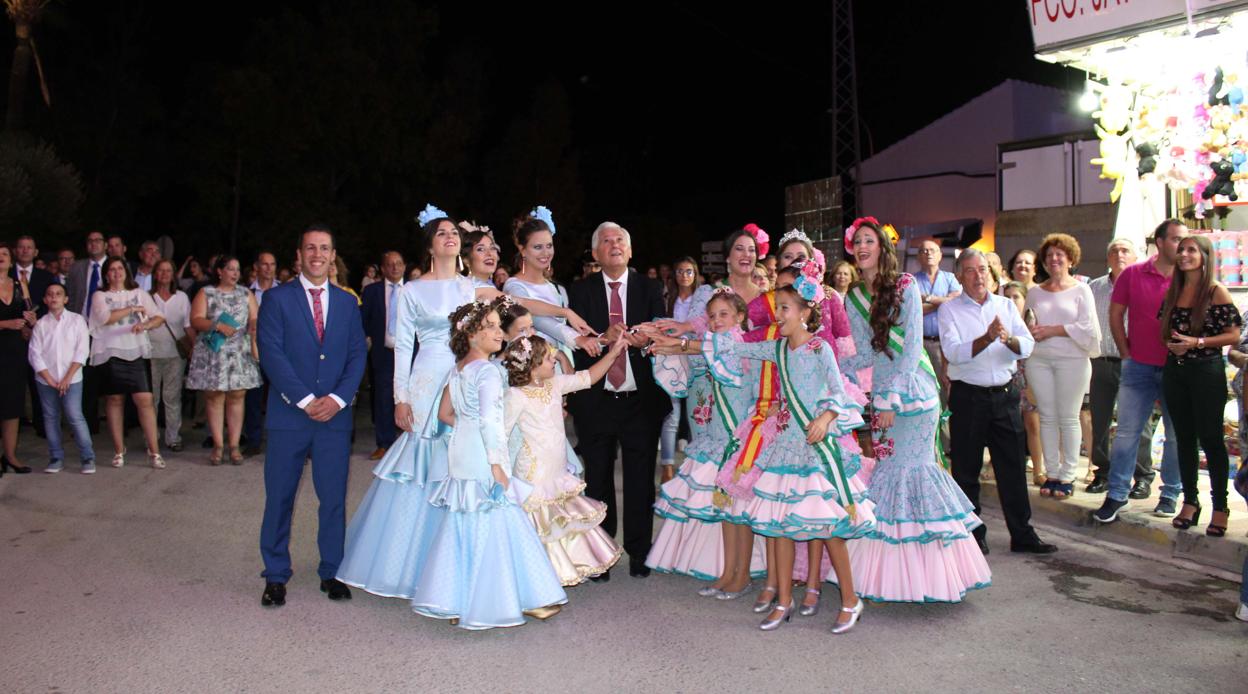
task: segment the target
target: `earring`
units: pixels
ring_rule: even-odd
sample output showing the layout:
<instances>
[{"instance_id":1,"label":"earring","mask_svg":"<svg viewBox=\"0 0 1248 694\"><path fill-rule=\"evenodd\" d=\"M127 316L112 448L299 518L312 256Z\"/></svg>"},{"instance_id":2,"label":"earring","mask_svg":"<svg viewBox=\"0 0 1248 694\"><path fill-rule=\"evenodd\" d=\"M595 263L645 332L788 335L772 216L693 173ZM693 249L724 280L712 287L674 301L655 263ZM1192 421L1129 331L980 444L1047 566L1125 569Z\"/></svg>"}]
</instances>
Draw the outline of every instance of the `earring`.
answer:
<instances>
[{"instance_id":1,"label":"earring","mask_svg":"<svg viewBox=\"0 0 1248 694\"><path fill-rule=\"evenodd\" d=\"M462 274L465 270L463 261L462 256L457 256L457 271Z\"/></svg>"}]
</instances>

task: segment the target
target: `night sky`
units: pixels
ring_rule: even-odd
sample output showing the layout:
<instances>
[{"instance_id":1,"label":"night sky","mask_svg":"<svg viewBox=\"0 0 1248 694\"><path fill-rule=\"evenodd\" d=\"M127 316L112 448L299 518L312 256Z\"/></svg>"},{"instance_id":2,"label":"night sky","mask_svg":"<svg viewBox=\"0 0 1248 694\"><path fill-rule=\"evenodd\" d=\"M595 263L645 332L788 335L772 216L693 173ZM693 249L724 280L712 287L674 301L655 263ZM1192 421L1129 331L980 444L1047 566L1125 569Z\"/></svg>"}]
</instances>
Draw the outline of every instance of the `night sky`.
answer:
<instances>
[{"instance_id":1,"label":"night sky","mask_svg":"<svg viewBox=\"0 0 1248 694\"><path fill-rule=\"evenodd\" d=\"M168 232L182 250L210 251L231 242L234 174L242 171L237 247L244 256L265 244L287 245L290 235L312 219L327 220L355 242L347 255L358 262L391 244L412 250L413 216L428 201L501 230L531 205L544 202L555 211L564 270L584 247L584 235L598 222L610 218L633 230L639 264L670 259L749 221L781 232L784 186L829 175L830 9L826 4L753 4L734 9L711 3L582 4L558 9L533 4L419 3L383 0L368 3L258 2L177 3L64 0L54 3L35 35L55 100L51 112L41 104L33 80L27 103L28 126L81 171L86 195L73 245L87 226L119 231L135 241ZM1035 61L1023 0L958 3L855 3L864 157L1009 77L1077 89L1079 75ZM12 54L11 30L3 47Z\"/></svg>"}]
</instances>

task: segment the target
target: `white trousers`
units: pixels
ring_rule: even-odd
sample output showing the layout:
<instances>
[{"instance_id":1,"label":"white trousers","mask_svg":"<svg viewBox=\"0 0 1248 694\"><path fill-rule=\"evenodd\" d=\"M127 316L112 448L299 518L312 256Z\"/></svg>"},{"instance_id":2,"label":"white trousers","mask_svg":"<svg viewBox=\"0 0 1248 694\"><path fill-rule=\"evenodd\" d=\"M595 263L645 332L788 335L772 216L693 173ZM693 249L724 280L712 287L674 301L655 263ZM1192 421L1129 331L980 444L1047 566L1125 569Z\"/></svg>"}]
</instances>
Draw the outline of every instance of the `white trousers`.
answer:
<instances>
[{"instance_id":1,"label":"white trousers","mask_svg":"<svg viewBox=\"0 0 1248 694\"><path fill-rule=\"evenodd\" d=\"M1040 435L1044 454L1046 477L1062 483L1072 483L1076 476L1082 434L1080 422L1080 413L1084 395L1088 391L1091 375L1091 362L1089 358L1049 358L1033 356L1027 360L1027 380L1034 393L1040 421Z\"/></svg>"}]
</instances>

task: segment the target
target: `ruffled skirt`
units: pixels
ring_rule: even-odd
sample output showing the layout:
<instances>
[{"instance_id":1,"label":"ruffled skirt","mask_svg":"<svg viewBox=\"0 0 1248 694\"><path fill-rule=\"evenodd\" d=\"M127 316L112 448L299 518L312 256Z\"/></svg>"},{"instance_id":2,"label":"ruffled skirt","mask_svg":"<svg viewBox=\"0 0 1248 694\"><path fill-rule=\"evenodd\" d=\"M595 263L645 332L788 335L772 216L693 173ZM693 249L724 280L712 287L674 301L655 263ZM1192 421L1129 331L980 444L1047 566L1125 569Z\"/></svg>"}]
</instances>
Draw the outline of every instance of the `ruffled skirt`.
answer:
<instances>
[{"instance_id":1,"label":"ruffled skirt","mask_svg":"<svg viewBox=\"0 0 1248 694\"><path fill-rule=\"evenodd\" d=\"M539 538L562 585L566 587L580 584L590 577L597 576L611 568L620 558L622 550L600 526L606 514L606 504L584 496L585 483L569 474L563 474L537 485L522 505Z\"/></svg>"},{"instance_id":2,"label":"ruffled skirt","mask_svg":"<svg viewBox=\"0 0 1248 694\"><path fill-rule=\"evenodd\" d=\"M448 478L431 485L429 503L440 511L441 521L435 531L411 601L414 612L437 619L459 619L458 627L473 630L517 626L526 622L525 611L566 603L567 598L543 545L521 507L498 485L490 481Z\"/></svg>"}]
</instances>

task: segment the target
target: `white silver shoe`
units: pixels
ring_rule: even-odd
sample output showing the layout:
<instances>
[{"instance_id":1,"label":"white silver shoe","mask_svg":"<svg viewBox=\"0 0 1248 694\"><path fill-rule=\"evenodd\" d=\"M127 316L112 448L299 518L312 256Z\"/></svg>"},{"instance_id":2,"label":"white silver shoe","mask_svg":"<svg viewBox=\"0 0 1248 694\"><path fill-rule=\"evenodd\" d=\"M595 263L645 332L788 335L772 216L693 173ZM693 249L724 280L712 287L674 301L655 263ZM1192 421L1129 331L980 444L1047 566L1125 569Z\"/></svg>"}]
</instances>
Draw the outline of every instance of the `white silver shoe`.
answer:
<instances>
[{"instance_id":1,"label":"white silver shoe","mask_svg":"<svg viewBox=\"0 0 1248 694\"><path fill-rule=\"evenodd\" d=\"M125 452L123 451L122 453L114 454L111 465L115 468L122 468L125 464Z\"/></svg>"},{"instance_id":2,"label":"white silver shoe","mask_svg":"<svg viewBox=\"0 0 1248 694\"><path fill-rule=\"evenodd\" d=\"M742 589L738 591L721 591L715 597L719 600L725 601L738 599L752 591L754 587L752 580Z\"/></svg>"},{"instance_id":3,"label":"white silver shoe","mask_svg":"<svg viewBox=\"0 0 1248 694\"><path fill-rule=\"evenodd\" d=\"M760 594L760 599L752 606L752 611L757 614L769 613L778 604L778 588L771 586L764 586ZM771 597L765 600L762 597L770 593Z\"/></svg>"},{"instance_id":4,"label":"white silver shoe","mask_svg":"<svg viewBox=\"0 0 1248 694\"><path fill-rule=\"evenodd\" d=\"M708 585L698 590L697 592L698 596L715 598L719 596L723 591L713 585Z\"/></svg>"},{"instance_id":5,"label":"white silver shoe","mask_svg":"<svg viewBox=\"0 0 1248 694\"><path fill-rule=\"evenodd\" d=\"M162 456L158 454L149 454L149 459L153 468L156 469L166 469L166 464Z\"/></svg>"},{"instance_id":6,"label":"white silver shoe","mask_svg":"<svg viewBox=\"0 0 1248 694\"><path fill-rule=\"evenodd\" d=\"M857 604L854 608L841 608L841 612L848 613L852 615L848 621L842 624L834 624L831 632L834 634L842 634L847 632L854 627L861 617L866 603L859 597Z\"/></svg>"},{"instance_id":7,"label":"white silver shoe","mask_svg":"<svg viewBox=\"0 0 1248 694\"><path fill-rule=\"evenodd\" d=\"M820 596L822 592L818 589L814 589L807 587L804 598L798 612L799 616L805 617L809 617L817 615L820 609L820 603L818 598L813 605L807 605L805 598L811 595Z\"/></svg>"},{"instance_id":8,"label":"white silver shoe","mask_svg":"<svg viewBox=\"0 0 1248 694\"><path fill-rule=\"evenodd\" d=\"M777 629L782 624L790 621L794 605L792 598L787 606L775 605L772 611L777 611L781 612L781 616L776 619L766 619L759 625L759 629L765 631L771 631Z\"/></svg>"},{"instance_id":9,"label":"white silver shoe","mask_svg":"<svg viewBox=\"0 0 1248 694\"><path fill-rule=\"evenodd\" d=\"M1248 622L1248 603L1242 603L1241 601L1235 614L1235 618L1241 621Z\"/></svg>"}]
</instances>

